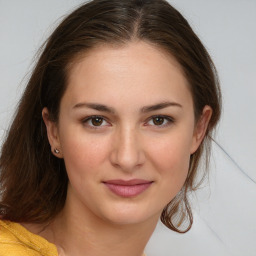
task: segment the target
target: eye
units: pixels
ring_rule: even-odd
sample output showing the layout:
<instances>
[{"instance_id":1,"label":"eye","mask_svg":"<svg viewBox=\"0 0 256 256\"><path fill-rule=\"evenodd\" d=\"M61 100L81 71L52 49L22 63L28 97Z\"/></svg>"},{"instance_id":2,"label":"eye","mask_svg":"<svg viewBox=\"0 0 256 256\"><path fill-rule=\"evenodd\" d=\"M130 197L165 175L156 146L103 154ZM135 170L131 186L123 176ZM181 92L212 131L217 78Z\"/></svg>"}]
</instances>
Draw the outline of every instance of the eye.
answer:
<instances>
[{"instance_id":1,"label":"eye","mask_svg":"<svg viewBox=\"0 0 256 256\"><path fill-rule=\"evenodd\" d=\"M88 126L93 128L105 126L109 125L109 123L103 118L105 117L99 116L92 116L88 117L82 121L82 122Z\"/></svg>"},{"instance_id":2,"label":"eye","mask_svg":"<svg viewBox=\"0 0 256 256\"><path fill-rule=\"evenodd\" d=\"M159 116L155 116L151 117L147 123L147 125L153 126L157 126L164 127L169 125L173 123L174 122L173 118L172 118L168 116L157 115Z\"/></svg>"}]
</instances>

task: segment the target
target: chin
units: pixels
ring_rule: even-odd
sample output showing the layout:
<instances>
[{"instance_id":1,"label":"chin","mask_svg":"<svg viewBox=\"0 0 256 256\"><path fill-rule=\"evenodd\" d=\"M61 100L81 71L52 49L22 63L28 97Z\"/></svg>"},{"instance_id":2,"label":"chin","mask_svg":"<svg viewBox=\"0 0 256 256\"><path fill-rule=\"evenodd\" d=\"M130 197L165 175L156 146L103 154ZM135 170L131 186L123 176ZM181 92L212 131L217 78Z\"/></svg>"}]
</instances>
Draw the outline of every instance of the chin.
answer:
<instances>
[{"instance_id":1,"label":"chin","mask_svg":"<svg viewBox=\"0 0 256 256\"><path fill-rule=\"evenodd\" d=\"M105 220L113 224L120 225L136 225L147 222L147 221L151 222L153 221L157 222L161 214L162 210L157 212L152 212L152 208L151 210L146 209L142 207L139 207L133 204L125 204L123 205L115 206L110 209L109 209L105 212L106 213L101 215Z\"/></svg>"}]
</instances>

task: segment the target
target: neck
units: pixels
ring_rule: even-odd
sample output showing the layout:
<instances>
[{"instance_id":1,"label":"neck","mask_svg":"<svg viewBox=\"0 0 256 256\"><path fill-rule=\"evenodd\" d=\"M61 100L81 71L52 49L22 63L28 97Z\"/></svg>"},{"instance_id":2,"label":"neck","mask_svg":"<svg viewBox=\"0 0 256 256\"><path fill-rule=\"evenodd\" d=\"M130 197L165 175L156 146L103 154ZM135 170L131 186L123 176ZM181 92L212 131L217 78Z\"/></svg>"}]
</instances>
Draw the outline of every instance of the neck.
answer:
<instances>
[{"instance_id":1,"label":"neck","mask_svg":"<svg viewBox=\"0 0 256 256\"><path fill-rule=\"evenodd\" d=\"M117 224L109 222L94 215L88 209L81 214L81 209L77 208L73 201L68 199L63 210L45 230L40 235L56 245L60 256L64 255L67 256L79 256L83 255L92 256L131 256L142 256L145 247L156 226L159 216L158 214L152 218L141 223L131 224Z\"/></svg>"}]
</instances>

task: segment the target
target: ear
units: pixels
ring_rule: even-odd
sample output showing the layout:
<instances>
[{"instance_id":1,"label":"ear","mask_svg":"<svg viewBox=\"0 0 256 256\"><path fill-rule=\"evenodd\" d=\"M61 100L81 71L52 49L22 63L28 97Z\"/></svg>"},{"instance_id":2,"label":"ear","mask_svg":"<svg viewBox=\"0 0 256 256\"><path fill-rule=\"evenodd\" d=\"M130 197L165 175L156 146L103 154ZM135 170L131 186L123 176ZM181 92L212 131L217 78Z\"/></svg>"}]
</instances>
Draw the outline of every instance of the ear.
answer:
<instances>
[{"instance_id":1,"label":"ear","mask_svg":"<svg viewBox=\"0 0 256 256\"><path fill-rule=\"evenodd\" d=\"M59 138L58 129L56 122L52 121L50 118L49 112L47 108L45 106L42 111L42 117L44 121L47 131L48 140L51 146L51 150L54 155L59 158L62 158L62 154L60 142Z\"/></svg>"},{"instance_id":2,"label":"ear","mask_svg":"<svg viewBox=\"0 0 256 256\"><path fill-rule=\"evenodd\" d=\"M195 126L194 130L193 139L191 150L191 152L189 153L193 154L198 148L202 142L204 138L205 134L207 130L208 125L212 115L212 109L210 106L206 105L203 110L201 115Z\"/></svg>"}]
</instances>

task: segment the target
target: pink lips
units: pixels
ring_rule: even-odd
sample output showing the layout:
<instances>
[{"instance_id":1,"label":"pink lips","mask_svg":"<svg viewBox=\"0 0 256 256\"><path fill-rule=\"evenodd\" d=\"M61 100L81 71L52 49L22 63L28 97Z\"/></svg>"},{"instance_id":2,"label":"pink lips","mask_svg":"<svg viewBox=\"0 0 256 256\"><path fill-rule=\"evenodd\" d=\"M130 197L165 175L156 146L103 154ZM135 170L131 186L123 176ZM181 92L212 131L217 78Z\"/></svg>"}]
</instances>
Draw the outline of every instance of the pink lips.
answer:
<instances>
[{"instance_id":1,"label":"pink lips","mask_svg":"<svg viewBox=\"0 0 256 256\"><path fill-rule=\"evenodd\" d=\"M153 182L151 181L138 179L134 179L132 180L127 180L129 181L121 180L110 180L103 182L111 191L112 192L117 195L123 197L134 197L140 194L150 187L150 186Z\"/></svg>"}]
</instances>

